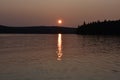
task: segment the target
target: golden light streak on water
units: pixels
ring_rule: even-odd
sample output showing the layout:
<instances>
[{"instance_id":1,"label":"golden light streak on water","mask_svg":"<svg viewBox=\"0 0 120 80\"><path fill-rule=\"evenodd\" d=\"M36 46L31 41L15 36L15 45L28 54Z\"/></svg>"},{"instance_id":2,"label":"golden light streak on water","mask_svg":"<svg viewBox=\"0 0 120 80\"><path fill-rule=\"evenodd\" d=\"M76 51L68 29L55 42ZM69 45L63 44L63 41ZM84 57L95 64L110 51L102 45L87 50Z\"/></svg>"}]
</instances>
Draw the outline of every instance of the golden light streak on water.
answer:
<instances>
[{"instance_id":1,"label":"golden light streak on water","mask_svg":"<svg viewBox=\"0 0 120 80\"><path fill-rule=\"evenodd\" d=\"M58 46L57 56L58 56L57 60L62 60L62 54L63 56L62 49L62 34L59 33L58 36L58 42L57 46Z\"/></svg>"}]
</instances>

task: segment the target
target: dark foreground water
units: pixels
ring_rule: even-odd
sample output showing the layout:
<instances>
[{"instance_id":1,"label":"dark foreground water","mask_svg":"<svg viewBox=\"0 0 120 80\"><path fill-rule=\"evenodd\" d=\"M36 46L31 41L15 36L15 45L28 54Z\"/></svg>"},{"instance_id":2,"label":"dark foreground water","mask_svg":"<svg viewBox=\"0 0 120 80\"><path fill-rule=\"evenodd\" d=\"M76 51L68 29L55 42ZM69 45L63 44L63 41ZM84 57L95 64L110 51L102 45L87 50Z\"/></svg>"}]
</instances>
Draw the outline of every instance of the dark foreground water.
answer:
<instances>
[{"instance_id":1,"label":"dark foreground water","mask_svg":"<svg viewBox=\"0 0 120 80\"><path fill-rule=\"evenodd\" d=\"M13 34L4 34L0 35L0 80L120 80L120 36L86 36L76 35L58 34L54 35L42 34L35 35Z\"/></svg>"}]
</instances>

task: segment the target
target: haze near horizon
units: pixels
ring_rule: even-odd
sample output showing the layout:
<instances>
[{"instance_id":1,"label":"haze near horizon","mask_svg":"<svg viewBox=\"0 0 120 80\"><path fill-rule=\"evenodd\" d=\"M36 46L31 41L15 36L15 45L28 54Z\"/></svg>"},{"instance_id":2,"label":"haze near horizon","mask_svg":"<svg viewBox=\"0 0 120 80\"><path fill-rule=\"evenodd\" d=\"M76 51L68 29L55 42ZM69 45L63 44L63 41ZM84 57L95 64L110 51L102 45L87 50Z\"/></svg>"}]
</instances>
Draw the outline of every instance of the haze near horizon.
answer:
<instances>
[{"instance_id":1,"label":"haze near horizon","mask_svg":"<svg viewBox=\"0 0 120 80\"><path fill-rule=\"evenodd\" d=\"M98 20L106 20L104 19L111 20L115 20L120 19L120 9L119 11L120 4L120 0L1 0L0 3L0 23L1 25L14 26L39 26L43 25L48 26L59 26L59 24L57 22L60 18L63 22L64 23L60 25L62 26L66 26L75 27L78 25L84 24L83 23L84 21L89 22L95 21Z\"/></svg>"}]
</instances>

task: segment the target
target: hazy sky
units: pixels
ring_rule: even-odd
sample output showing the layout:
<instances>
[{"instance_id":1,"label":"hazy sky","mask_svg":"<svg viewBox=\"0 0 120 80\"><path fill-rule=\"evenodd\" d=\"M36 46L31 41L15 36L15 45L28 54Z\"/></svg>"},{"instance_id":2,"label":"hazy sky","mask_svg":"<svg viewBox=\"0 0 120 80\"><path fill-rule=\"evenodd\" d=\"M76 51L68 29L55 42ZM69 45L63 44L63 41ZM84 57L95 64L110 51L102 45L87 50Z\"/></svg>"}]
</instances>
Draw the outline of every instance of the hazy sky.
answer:
<instances>
[{"instance_id":1,"label":"hazy sky","mask_svg":"<svg viewBox=\"0 0 120 80\"><path fill-rule=\"evenodd\" d=\"M64 23L63 22L63 26L74 26L74 27L78 25L78 24L82 24L84 21L89 22L99 20L110 19L114 20L116 19L120 19L120 0L0 0L0 24L14 26L31 26L36 25L34 26L41 25L58 25L57 22L58 19L63 19Z\"/></svg>"}]
</instances>

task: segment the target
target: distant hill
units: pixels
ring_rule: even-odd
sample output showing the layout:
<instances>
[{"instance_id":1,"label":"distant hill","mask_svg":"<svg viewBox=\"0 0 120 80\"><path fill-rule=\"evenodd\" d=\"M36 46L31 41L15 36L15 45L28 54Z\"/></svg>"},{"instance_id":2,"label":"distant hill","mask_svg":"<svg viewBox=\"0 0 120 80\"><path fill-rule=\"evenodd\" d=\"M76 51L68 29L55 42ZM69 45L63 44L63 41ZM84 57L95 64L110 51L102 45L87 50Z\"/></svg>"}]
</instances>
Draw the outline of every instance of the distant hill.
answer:
<instances>
[{"instance_id":1,"label":"distant hill","mask_svg":"<svg viewBox=\"0 0 120 80\"><path fill-rule=\"evenodd\" d=\"M112 21L108 20L110 21L106 21L106 20L102 22L99 21L86 24L85 21L83 25L79 26L78 27L77 32L78 34L91 35L120 35L120 20Z\"/></svg>"},{"instance_id":2,"label":"distant hill","mask_svg":"<svg viewBox=\"0 0 120 80\"><path fill-rule=\"evenodd\" d=\"M120 20L112 21L108 20L108 21L106 20L102 22L99 21L86 24L84 21L83 25L79 26L78 27L78 28L61 27L59 26L39 26L23 27L11 27L0 25L0 33L3 34L8 34L6 33L11 34L56 34L60 33L65 34L74 34L89 35L120 35Z\"/></svg>"},{"instance_id":3,"label":"distant hill","mask_svg":"<svg viewBox=\"0 0 120 80\"><path fill-rule=\"evenodd\" d=\"M66 34L75 34L76 32L76 28L69 28L65 27L53 26L38 26L24 27L11 27L0 25L0 33L10 33L15 34L13 33L17 34L15 33L20 34L55 34L59 33Z\"/></svg>"}]
</instances>

